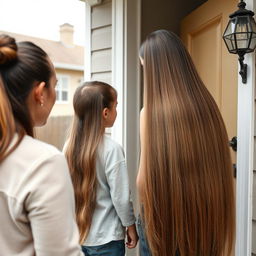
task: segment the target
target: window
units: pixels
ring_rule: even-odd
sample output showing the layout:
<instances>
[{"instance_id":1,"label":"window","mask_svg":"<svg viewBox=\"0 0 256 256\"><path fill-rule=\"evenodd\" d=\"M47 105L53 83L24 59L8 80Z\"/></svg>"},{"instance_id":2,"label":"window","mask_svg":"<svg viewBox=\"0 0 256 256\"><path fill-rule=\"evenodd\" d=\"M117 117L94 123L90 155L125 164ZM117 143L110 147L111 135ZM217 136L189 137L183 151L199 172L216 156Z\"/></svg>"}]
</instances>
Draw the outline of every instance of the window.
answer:
<instances>
[{"instance_id":1,"label":"window","mask_svg":"<svg viewBox=\"0 0 256 256\"><path fill-rule=\"evenodd\" d=\"M63 103L68 102L68 89L69 77L67 76L61 75L57 75L58 82L56 86L56 101L60 103Z\"/></svg>"}]
</instances>

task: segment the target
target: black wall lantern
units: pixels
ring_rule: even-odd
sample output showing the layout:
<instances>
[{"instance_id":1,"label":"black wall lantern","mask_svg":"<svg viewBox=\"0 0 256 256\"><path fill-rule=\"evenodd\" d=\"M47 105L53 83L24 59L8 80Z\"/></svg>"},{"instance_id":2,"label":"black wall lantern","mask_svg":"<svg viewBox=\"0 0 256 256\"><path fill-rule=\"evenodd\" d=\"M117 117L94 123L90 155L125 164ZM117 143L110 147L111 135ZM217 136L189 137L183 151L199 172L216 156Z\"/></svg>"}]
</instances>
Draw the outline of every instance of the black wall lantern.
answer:
<instances>
[{"instance_id":1,"label":"black wall lantern","mask_svg":"<svg viewBox=\"0 0 256 256\"><path fill-rule=\"evenodd\" d=\"M230 15L230 19L228 24L223 35L224 40L229 52L234 54L238 54L239 56L240 70L239 74L241 75L243 84L247 82L247 64L244 63L244 55L247 53L253 52L256 46L256 23L253 17L255 12L245 9L246 3L242 0L238 5L239 9L235 12Z\"/></svg>"}]
</instances>

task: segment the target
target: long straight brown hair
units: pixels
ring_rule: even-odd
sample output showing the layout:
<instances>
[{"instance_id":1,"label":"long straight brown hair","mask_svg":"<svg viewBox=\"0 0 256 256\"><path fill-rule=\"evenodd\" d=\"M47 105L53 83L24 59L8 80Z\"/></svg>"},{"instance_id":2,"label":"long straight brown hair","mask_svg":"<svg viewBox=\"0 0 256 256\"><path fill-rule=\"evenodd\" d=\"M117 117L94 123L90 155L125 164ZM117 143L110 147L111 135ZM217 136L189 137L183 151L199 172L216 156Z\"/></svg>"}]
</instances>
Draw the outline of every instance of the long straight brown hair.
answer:
<instances>
[{"instance_id":1,"label":"long straight brown hair","mask_svg":"<svg viewBox=\"0 0 256 256\"><path fill-rule=\"evenodd\" d=\"M164 30L159 30L149 35L142 46L141 55L143 59L144 83L144 103L146 128L144 132L145 140L145 167L143 171L145 178L144 185L142 189L143 209L146 233L153 256L225 256L230 255L234 243L235 231L235 213L234 182L227 132L219 110L214 100L198 75L190 56L180 40L175 34Z\"/></svg>"},{"instance_id":2,"label":"long straight brown hair","mask_svg":"<svg viewBox=\"0 0 256 256\"><path fill-rule=\"evenodd\" d=\"M80 233L80 243L84 242L89 232L96 203L97 182L96 171L96 160L98 147L102 140L105 131L104 127L102 114L104 108L111 108L115 101L117 94L114 88L108 84L97 81L83 83L83 86L78 87L74 95L73 104L75 114L69 138L65 152L70 170L75 193L76 211L76 217Z\"/></svg>"}]
</instances>

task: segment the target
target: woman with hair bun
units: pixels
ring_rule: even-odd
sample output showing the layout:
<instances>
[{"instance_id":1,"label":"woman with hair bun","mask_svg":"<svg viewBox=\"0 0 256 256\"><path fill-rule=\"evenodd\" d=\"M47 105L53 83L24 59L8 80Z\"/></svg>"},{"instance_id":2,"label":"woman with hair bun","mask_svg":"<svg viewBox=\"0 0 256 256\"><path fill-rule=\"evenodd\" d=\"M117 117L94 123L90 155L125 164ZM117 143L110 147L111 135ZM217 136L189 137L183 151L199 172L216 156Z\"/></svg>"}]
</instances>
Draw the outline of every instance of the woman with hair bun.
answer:
<instances>
[{"instance_id":1,"label":"woman with hair bun","mask_svg":"<svg viewBox=\"0 0 256 256\"><path fill-rule=\"evenodd\" d=\"M14 38L7 35L0 35L0 207L1 211L0 218L1 227L0 232L0 255L39 256L76 256L83 255L79 245L79 235L75 220L74 201L73 189L65 157L55 148L34 138L33 127L45 124L55 101L56 74L52 63L45 52L41 48L30 42L24 42L16 43Z\"/></svg>"},{"instance_id":2,"label":"woman with hair bun","mask_svg":"<svg viewBox=\"0 0 256 256\"><path fill-rule=\"evenodd\" d=\"M159 30L150 34L141 47L140 56L142 62L144 75L144 107L141 113L140 127L141 143L141 153L140 166L137 181L140 196L142 225L138 229L141 249L140 256L150 255L157 256L230 256L234 245L235 229L235 213L234 180L227 133L221 114L213 98L200 78L189 54L179 38L173 33L163 30Z\"/></svg>"}]
</instances>

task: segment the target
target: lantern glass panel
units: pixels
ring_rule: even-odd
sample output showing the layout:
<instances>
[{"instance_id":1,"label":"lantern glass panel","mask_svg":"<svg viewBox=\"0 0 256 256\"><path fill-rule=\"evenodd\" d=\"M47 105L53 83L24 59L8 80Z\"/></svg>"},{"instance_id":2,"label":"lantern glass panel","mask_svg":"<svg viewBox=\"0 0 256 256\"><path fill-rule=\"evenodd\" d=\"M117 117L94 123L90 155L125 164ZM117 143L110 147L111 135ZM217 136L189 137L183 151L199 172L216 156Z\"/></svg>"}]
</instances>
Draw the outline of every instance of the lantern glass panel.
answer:
<instances>
[{"instance_id":1,"label":"lantern glass panel","mask_svg":"<svg viewBox=\"0 0 256 256\"><path fill-rule=\"evenodd\" d=\"M252 33L238 33L234 36L236 36L237 48L238 49L244 49L248 48L248 45L250 41L250 34Z\"/></svg>"},{"instance_id":2,"label":"lantern glass panel","mask_svg":"<svg viewBox=\"0 0 256 256\"><path fill-rule=\"evenodd\" d=\"M249 24L249 20L247 16L239 16L238 18L237 16L237 21L235 31L235 33L246 33L250 31L251 30Z\"/></svg>"},{"instance_id":3,"label":"lantern glass panel","mask_svg":"<svg viewBox=\"0 0 256 256\"><path fill-rule=\"evenodd\" d=\"M256 24L254 18L250 16L249 19L251 30L252 31L251 36L251 41L250 41L248 46L249 50L249 51L253 51L255 49L256 45Z\"/></svg>"},{"instance_id":4,"label":"lantern glass panel","mask_svg":"<svg viewBox=\"0 0 256 256\"><path fill-rule=\"evenodd\" d=\"M253 17L250 17L250 21L251 27L252 32L256 33L256 25L255 21Z\"/></svg>"},{"instance_id":5,"label":"lantern glass panel","mask_svg":"<svg viewBox=\"0 0 256 256\"><path fill-rule=\"evenodd\" d=\"M230 20L226 29L224 33L224 37L228 36L229 35L230 35L235 32L235 28L236 18L234 18Z\"/></svg>"},{"instance_id":6,"label":"lantern glass panel","mask_svg":"<svg viewBox=\"0 0 256 256\"><path fill-rule=\"evenodd\" d=\"M235 32L235 37L237 45L237 49L247 49L248 47L249 46L251 33L248 32L252 29L251 28L249 24L249 18L246 16L240 16L236 18L238 19L237 20Z\"/></svg>"},{"instance_id":7,"label":"lantern glass panel","mask_svg":"<svg viewBox=\"0 0 256 256\"><path fill-rule=\"evenodd\" d=\"M225 37L224 38L225 43L226 41L226 45L229 51L229 52L234 53L236 53L236 48L234 40L234 35L230 35Z\"/></svg>"},{"instance_id":8,"label":"lantern glass panel","mask_svg":"<svg viewBox=\"0 0 256 256\"><path fill-rule=\"evenodd\" d=\"M256 45L256 33L252 33L252 36L249 47L247 48L249 48L253 51L255 49Z\"/></svg>"}]
</instances>

